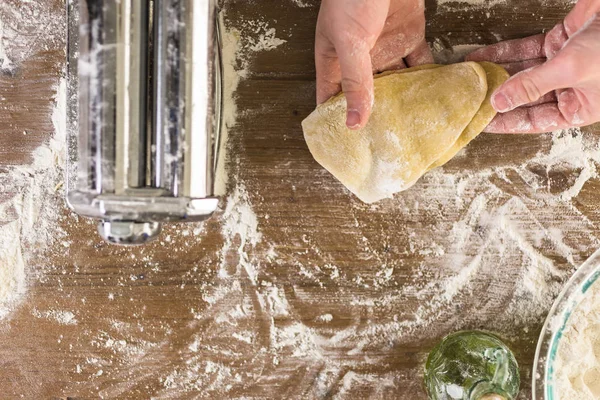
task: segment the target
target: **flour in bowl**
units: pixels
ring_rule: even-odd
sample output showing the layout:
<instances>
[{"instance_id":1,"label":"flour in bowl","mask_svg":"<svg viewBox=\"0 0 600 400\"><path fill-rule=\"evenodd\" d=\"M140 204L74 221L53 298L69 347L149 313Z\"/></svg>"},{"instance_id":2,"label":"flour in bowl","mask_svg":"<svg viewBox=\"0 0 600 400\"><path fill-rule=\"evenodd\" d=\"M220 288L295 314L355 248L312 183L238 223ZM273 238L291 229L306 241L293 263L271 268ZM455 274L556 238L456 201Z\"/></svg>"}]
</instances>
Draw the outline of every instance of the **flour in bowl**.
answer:
<instances>
[{"instance_id":1,"label":"flour in bowl","mask_svg":"<svg viewBox=\"0 0 600 400\"><path fill-rule=\"evenodd\" d=\"M600 398L600 283L595 283L590 289L569 319L559 345L558 354L554 367L556 378L555 391L559 400L594 400Z\"/></svg>"}]
</instances>

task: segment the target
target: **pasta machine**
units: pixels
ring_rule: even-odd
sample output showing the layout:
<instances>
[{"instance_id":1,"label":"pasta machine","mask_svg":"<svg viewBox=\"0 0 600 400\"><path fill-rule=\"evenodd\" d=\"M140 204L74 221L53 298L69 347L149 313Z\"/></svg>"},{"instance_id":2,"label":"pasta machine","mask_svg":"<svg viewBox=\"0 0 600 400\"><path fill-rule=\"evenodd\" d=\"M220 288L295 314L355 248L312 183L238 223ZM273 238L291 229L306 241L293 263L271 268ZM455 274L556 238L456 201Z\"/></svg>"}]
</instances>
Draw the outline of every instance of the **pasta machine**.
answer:
<instances>
[{"instance_id":1,"label":"pasta machine","mask_svg":"<svg viewBox=\"0 0 600 400\"><path fill-rule=\"evenodd\" d=\"M113 244L143 244L159 236L163 222L201 221L210 217L218 208L218 198L215 194L215 178L219 160L222 95L222 72L219 29L216 0L69 0L67 6L69 38L68 43L68 159L66 179L66 201L77 214L98 220L98 231L103 238Z\"/></svg>"}]
</instances>

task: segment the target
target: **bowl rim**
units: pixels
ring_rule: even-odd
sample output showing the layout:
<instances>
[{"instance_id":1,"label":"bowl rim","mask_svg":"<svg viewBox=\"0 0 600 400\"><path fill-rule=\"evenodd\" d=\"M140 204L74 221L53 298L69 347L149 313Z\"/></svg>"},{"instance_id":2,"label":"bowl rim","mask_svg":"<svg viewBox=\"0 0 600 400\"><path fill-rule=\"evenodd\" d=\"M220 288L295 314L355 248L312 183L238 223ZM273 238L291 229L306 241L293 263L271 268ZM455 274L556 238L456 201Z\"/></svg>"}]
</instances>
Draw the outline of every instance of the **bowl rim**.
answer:
<instances>
[{"instance_id":1,"label":"bowl rim","mask_svg":"<svg viewBox=\"0 0 600 400\"><path fill-rule=\"evenodd\" d=\"M582 264L565 285L561 292L553 304L547 316L537 344L532 373L532 398L536 400L558 400L554 395L552 381L554 372L552 363L558 349L558 345L572 313L583 299L586 292L596 281L600 280L600 249L598 249Z\"/></svg>"}]
</instances>

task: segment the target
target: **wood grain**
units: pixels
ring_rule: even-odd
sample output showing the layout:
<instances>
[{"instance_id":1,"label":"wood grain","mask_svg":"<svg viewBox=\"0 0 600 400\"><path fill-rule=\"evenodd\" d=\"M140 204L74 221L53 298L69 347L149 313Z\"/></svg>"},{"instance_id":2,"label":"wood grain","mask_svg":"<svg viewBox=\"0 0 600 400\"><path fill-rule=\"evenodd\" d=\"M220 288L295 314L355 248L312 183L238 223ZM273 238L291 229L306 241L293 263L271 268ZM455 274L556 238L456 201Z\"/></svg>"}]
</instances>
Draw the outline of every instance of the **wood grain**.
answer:
<instances>
[{"instance_id":1,"label":"wood grain","mask_svg":"<svg viewBox=\"0 0 600 400\"><path fill-rule=\"evenodd\" d=\"M522 256L507 256L502 262L514 266L514 276L495 276L492 269L475 278L477 291L461 295L460 301L438 305L438 311L422 308L444 288L426 285L452 275L463 264L441 266L438 276L418 275L422 264L441 262L425 251L431 242L449 250L453 245L447 231L464 216L462 210L449 207L413 213L405 212L438 184L427 178L406 195L377 207L362 206L314 162L303 140L300 123L314 108L313 38L318 5L317 0L231 0L226 3L228 25L249 35L247 21L264 21L288 42L273 51L258 53L251 61L247 78L240 83L236 96L240 117L231 134L230 152L231 190L243 183L258 220L262 242L245 250L258 275L254 283L241 264L235 246L224 249L221 215L207 223L196 236L184 225L170 226L161 241L143 248L121 248L105 245L96 235L94 225L65 211L61 223L68 247L58 243L28 267L29 288L24 300L7 321L0 322L0 398L335 398L425 399L421 373L428 350L445 334L461 329L485 329L498 333L514 350L522 369L522 399L530 399L531 366L542 318L508 322L500 319L514 295L524 263ZM19 65L16 72L0 74L0 159L3 166L28 163L31 151L50 136L54 92L63 66L65 30L40 40L46 43ZM434 0L427 0L428 40L450 45L483 44L539 33L560 21L570 7L564 2L510 1L487 10L470 10L459 4L438 5ZM542 242L535 250L554 261L559 270L569 272L594 251L590 237L598 237L597 179L590 180L573 202L573 207L559 215L537 200L526 183L511 173L495 181L507 200L513 195L523 200L524 212L511 216L541 229L563 220L571 225L564 232L566 242L582 244L568 261L548 243ZM451 162L444 171L456 173L521 165L552 146L550 135L522 136L482 135L469 146L468 155ZM557 191L569 184L576 170L539 170L531 169ZM77 324L63 325L35 313L64 309L74 313ZM287 301L288 314L273 312L263 302L276 290ZM44 0L57 20L63 20L62 1ZM405 329L403 322L416 320L418 313L425 313L432 322ZM26 3L15 0L0 4L1 11ZM311 333L284 337L297 326ZM249 336L249 341L232 339L232 332ZM344 339L332 340L339 332L355 332ZM465 201L473 201L477 193L466 190ZM583 214L590 221L586 226L576 224ZM586 136L600 133L596 128L586 130ZM234 328L225 322L235 313ZM330 314L330 324L318 318ZM391 266L390 277L380 279Z\"/></svg>"}]
</instances>

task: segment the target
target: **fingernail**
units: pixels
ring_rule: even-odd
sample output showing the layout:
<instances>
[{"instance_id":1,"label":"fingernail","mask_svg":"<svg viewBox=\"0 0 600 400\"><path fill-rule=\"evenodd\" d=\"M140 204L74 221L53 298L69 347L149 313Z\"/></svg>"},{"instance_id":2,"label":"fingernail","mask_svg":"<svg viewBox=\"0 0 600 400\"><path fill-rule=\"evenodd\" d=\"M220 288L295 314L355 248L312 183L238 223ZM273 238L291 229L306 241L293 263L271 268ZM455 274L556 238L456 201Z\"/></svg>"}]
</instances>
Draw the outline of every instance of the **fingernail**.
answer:
<instances>
[{"instance_id":1,"label":"fingernail","mask_svg":"<svg viewBox=\"0 0 600 400\"><path fill-rule=\"evenodd\" d=\"M497 92L492 98L492 104L496 111L501 112L501 113L510 111L512 108L512 104L508 97L503 93L501 92Z\"/></svg>"},{"instance_id":2,"label":"fingernail","mask_svg":"<svg viewBox=\"0 0 600 400\"><path fill-rule=\"evenodd\" d=\"M358 129L360 126L361 120L361 116L357 109L349 109L347 113L347 119L346 124L348 128L353 129Z\"/></svg>"}]
</instances>

